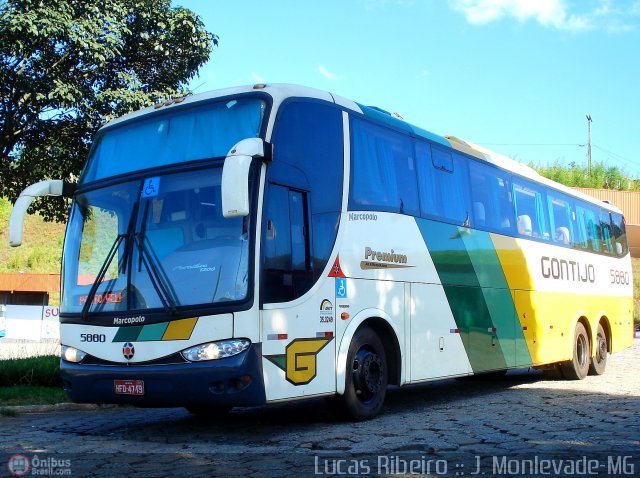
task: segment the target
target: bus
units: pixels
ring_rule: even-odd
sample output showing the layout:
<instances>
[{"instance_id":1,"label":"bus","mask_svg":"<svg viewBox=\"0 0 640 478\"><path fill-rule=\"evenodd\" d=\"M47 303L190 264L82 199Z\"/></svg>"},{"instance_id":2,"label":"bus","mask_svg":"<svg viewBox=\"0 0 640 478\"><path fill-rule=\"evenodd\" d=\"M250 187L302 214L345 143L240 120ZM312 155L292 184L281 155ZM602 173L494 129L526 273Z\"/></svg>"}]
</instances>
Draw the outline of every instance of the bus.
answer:
<instances>
[{"instance_id":1,"label":"bus","mask_svg":"<svg viewBox=\"0 0 640 478\"><path fill-rule=\"evenodd\" d=\"M542 177L525 165L453 136L441 136L412 125L387 112L325 92L294 85L260 84L195 95L160 103L111 122L100 128L77 184L51 179L29 186L16 201L9 226L12 245L22 242L22 218L34 197L51 194L72 198L63 248L60 315L61 373L66 393L73 402L131 404L144 407L184 407L193 413L216 414L235 407L327 396L350 419L366 419L380 413L388 386L503 372L515 368L553 368L568 380L604 373L608 355L633 344L632 268L621 210Z\"/></svg>"}]
</instances>

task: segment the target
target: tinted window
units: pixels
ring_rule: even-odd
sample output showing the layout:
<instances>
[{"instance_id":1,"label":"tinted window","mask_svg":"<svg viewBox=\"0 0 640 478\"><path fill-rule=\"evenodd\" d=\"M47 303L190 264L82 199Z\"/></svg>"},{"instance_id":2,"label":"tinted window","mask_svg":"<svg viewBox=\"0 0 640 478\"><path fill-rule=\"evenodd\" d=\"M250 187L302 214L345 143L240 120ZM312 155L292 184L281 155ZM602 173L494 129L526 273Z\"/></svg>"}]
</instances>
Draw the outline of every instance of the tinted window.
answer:
<instances>
[{"instance_id":1,"label":"tinted window","mask_svg":"<svg viewBox=\"0 0 640 478\"><path fill-rule=\"evenodd\" d=\"M599 236L602 242L602 251L607 254L611 255L614 254L614 242L609 212L602 209L600 209L599 214Z\"/></svg>"},{"instance_id":2,"label":"tinted window","mask_svg":"<svg viewBox=\"0 0 640 478\"><path fill-rule=\"evenodd\" d=\"M573 208L573 199L555 191L548 191L547 196L547 204L549 213L550 231L553 242L562 245L571 245L575 239L574 217Z\"/></svg>"},{"instance_id":3,"label":"tinted window","mask_svg":"<svg viewBox=\"0 0 640 478\"><path fill-rule=\"evenodd\" d=\"M576 246L581 249L597 252L602 252L601 237L599 227L600 223L599 218L599 208L585 203L576 205L577 237Z\"/></svg>"},{"instance_id":4,"label":"tinted window","mask_svg":"<svg viewBox=\"0 0 640 478\"><path fill-rule=\"evenodd\" d=\"M420 196L420 205L423 216L433 217L457 224L469 223L470 217L467 164L466 158L457 155L453 157L450 151L419 141L416 145L416 159ZM437 156L436 160L432 159Z\"/></svg>"},{"instance_id":5,"label":"tinted window","mask_svg":"<svg viewBox=\"0 0 640 478\"><path fill-rule=\"evenodd\" d=\"M171 110L164 114L149 115L130 123L107 129L101 132L91 153L81 179L83 183L133 171L207 158L224 157L232 146L242 139L259 136L265 105L263 100L245 97L205 104L197 107Z\"/></svg>"},{"instance_id":6,"label":"tinted window","mask_svg":"<svg viewBox=\"0 0 640 478\"><path fill-rule=\"evenodd\" d=\"M292 241L291 259L282 270L283 278L290 272L283 272L288 268L298 274L303 261L313 280L299 279L290 291L283 295L282 291L273 290L266 279L263 298L267 302L286 300L303 294L321 274L328 261L336 238L342 202L343 178L343 140L342 113L339 109L318 102L294 100L285 104L278 113L272 140L274 147L274 160L269 166L267 172L267 185L286 185L292 196L286 195L282 192L266 193L264 210L272 211L274 216L285 214L277 208L286 206L286 211L293 215L285 227L291 232L288 240ZM268 219L266 214L263 218L263 235L268 242L270 235ZM269 260L275 261L274 270L282 265L277 262L285 260L271 249L268 254L275 253ZM308 259L303 259L302 245L308 248ZM307 226L303 226L303 220L309 220Z\"/></svg>"},{"instance_id":7,"label":"tinted window","mask_svg":"<svg viewBox=\"0 0 640 478\"><path fill-rule=\"evenodd\" d=\"M264 288L265 300L269 302L283 302L292 300L302 295L310 288L313 283L311 271L309 265L308 243L306 234L307 224L307 217L305 199L307 193L291 190L286 187L270 184L267 193L269 198L265 209L266 227L264 238L265 275Z\"/></svg>"},{"instance_id":8,"label":"tinted window","mask_svg":"<svg viewBox=\"0 0 640 478\"><path fill-rule=\"evenodd\" d=\"M470 174L472 209L474 219L472 223L473 227L494 231L505 234L511 234L515 229L515 220L508 174L492 166L475 161L470 161Z\"/></svg>"},{"instance_id":9,"label":"tinted window","mask_svg":"<svg viewBox=\"0 0 640 478\"><path fill-rule=\"evenodd\" d=\"M514 178L513 188L514 194L514 201L516 213L516 224L518 235L537 238L545 240L550 240L550 235L547 226L545 207L543 196L543 190L541 186L518 178Z\"/></svg>"},{"instance_id":10,"label":"tinted window","mask_svg":"<svg viewBox=\"0 0 640 478\"><path fill-rule=\"evenodd\" d=\"M350 197L350 209L361 209L397 212L418 216L418 199L414 161L411 141L409 137L384 127L369 123L358 118L351 118L351 141L352 157Z\"/></svg>"},{"instance_id":11,"label":"tinted window","mask_svg":"<svg viewBox=\"0 0 640 478\"><path fill-rule=\"evenodd\" d=\"M625 223L622 215L617 213L611 213L611 217L612 231L615 242L614 250L617 256L621 257L626 255L628 251L628 245L627 241Z\"/></svg>"}]
</instances>

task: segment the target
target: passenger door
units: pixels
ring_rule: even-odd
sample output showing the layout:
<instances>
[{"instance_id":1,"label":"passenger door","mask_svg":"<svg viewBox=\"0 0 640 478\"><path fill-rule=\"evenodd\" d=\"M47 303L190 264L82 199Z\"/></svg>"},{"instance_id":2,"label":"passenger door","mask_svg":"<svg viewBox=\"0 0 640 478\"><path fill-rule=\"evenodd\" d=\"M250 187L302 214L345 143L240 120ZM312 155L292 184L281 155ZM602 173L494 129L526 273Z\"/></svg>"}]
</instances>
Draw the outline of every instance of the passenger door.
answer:
<instances>
[{"instance_id":1,"label":"passenger door","mask_svg":"<svg viewBox=\"0 0 640 478\"><path fill-rule=\"evenodd\" d=\"M333 339L335 332L335 292L330 281L325 281L315 294L304 296L313 285L313 273L311 264L308 207L308 196L306 191L270 183L263 216L263 233L264 267L261 299L263 303L262 321L263 365L268 400L273 400L324 393L335 390L335 343Z\"/></svg>"}]
</instances>

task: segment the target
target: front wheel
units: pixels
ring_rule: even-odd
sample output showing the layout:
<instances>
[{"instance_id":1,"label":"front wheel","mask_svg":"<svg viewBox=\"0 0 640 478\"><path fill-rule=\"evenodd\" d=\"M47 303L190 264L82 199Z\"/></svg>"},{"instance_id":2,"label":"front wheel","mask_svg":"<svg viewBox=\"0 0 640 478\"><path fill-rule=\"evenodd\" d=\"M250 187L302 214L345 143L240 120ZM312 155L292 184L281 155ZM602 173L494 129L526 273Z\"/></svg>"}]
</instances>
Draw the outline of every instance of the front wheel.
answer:
<instances>
[{"instance_id":1,"label":"front wheel","mask_svg":"<svg viewBox=\"0 0 640 478\"><path fill-rule=\"evenodd\" d=\"M595 346L595 357L593 357L589 370L589 375L601 375L605 372L607 361L608 348L607 337L601 323L598 327Z\"/></svg>"},{"instance_id":2,"label":"front wheel","mask_svg":"<svg viewBox=\"0 0 640 478\"><path fill-rule=\"evenodd\" d=\"M357 331L353 338L348 351L345 391L343 395L337 398L341 411L349 418L355 420L364 420L375 416L380 412L385 398L388 381L388 372L384 348L377 334L370 327L363 327Z\"/></svg>"},{"instance_id":3,"label":"front wheel","mask_svg":"<svg viewBox=\"0 0 640 478\"><path fill-rule=\"evenodd\" d=\"M573 355L572 360L561 364L561 369L565 378L569 380L581 380L587 376L591 360L590 345L589 339L585 328L583 324L578 322L575 329L573 345Z\"/></svg>"}]
</instances>

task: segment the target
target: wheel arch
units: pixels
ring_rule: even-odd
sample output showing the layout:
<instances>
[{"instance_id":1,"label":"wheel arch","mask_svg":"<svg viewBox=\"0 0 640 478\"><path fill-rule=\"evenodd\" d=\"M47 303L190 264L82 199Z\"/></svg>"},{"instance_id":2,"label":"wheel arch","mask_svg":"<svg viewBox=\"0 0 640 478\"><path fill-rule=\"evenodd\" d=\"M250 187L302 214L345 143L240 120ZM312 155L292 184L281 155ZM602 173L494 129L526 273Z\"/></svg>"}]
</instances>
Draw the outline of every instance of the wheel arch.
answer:
<instances>
[{"instance_id":1,"label":"wheel arch","mask_svg":"<svg viewBox=\"0 0 640 478\"><path fill-rule=\"evenodd\" d=\"M346 374L346 362L350 344L357 330L363 327L367 326L374 330L382 342L385 352L389 374L388 379L388 384L401 385L403 381L402 352L398 338L401 334L397 326L383 311L376 309L368 309L360 312L353 317L343 335L337 349L336 368L336 392L344 395Z\"/></svg>"}]
</instances>

